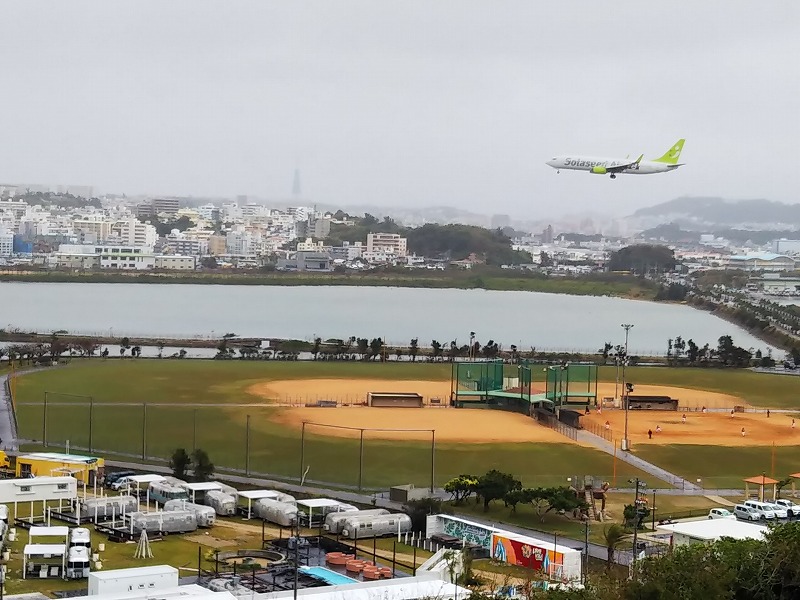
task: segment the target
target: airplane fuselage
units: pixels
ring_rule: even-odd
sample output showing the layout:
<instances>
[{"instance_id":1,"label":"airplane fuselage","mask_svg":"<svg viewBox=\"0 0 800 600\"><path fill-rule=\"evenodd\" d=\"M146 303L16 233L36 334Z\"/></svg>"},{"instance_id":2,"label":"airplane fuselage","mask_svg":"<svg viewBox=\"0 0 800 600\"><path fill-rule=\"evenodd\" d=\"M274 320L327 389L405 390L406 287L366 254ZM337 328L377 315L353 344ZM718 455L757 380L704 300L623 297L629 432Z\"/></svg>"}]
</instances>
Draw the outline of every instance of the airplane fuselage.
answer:
<instances>
[{"instance_id":1,"label":"airplane fuselage","mask_svg":"<svg viewBox=\"0 0 800 600\"><path fill-rule=\"evenodd\" d=\"M609 158L581 156L558 156L545 163L558 170L575 170L593 172L597 173L600 168L611 168L621 165L630 164L629 168L617 172L627 174L653 174L671 171L681 165L673 165L660 162L642 160L637 164L631 164L631 159ZM604 174L601 170L598 174Z\"/></svg>"}]
</instances>

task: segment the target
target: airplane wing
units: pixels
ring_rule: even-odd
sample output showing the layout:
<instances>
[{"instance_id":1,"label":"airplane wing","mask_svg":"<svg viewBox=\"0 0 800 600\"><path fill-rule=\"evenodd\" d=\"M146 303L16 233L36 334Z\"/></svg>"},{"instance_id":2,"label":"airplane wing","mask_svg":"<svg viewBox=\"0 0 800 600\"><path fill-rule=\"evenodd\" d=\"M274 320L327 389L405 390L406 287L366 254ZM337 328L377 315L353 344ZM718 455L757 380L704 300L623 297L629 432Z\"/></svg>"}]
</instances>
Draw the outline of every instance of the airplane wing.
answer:
<instances>
[{"instance_id":1,"label":"airplane wing","mask_svg":"<svg viewBox=\"0 0 800 600\"><path fill-rule=\"evenodd\" d=\"M611 167L606 167L606 173L614 173L621 172L625 170L630 168L634 168L639 164L643 157L642 153L635 161L628 163Z\"/></svg>"}]
</instances>

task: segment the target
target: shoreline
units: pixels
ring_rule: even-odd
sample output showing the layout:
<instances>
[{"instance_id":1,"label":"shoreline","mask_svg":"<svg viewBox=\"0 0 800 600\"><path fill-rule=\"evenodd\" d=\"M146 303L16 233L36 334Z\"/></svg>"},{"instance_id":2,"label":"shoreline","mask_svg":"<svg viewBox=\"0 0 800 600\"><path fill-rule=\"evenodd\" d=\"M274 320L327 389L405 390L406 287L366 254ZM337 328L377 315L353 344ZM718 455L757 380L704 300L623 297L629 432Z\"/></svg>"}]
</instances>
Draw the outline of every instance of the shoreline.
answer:
<instances>
[{"instance_id":1,"label":"shoreline","mask_svg":"<svg viewBox=\"0 0 800 600\"><path fill-rule=\"evenodd\" d=\"M658 286L651 282L632 277L620 276L549 277L533 274L509 275L507 270L493 269L487 270L477 269L451 273L437 274L421 273L414 275L403 273L338 274L332 273L319 274L266 272L262 273L163 273L153 272L141 273L119 272L110 273L47 271L0 271L0 283L58 283L151 284L281 286L291 287L304 286L394 287L432 289L450 289L533 292L585 296L606 296L637 300L654 301Z\"/></svg>"}]
</instances>

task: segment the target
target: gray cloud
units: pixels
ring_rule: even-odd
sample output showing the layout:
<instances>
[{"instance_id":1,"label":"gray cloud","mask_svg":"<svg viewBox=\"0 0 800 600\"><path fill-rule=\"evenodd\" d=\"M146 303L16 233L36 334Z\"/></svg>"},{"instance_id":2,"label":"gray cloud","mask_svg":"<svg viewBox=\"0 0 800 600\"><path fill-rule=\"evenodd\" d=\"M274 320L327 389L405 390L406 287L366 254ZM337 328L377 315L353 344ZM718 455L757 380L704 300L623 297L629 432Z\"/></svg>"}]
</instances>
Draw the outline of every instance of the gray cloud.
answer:
<instances>
[{"instance_id":1,"label":"gray cloud","mask_svg":"<svg viewBox=\"0 0 800 600\"><path fill-rule=\"evenodd\" d=\"M0 61L4 92L0 117L0 182L91 183L106 191L209 195L251 194L269 198L288 194L295 164L302 169L305 192L314 200L330 204L447 204L483 212L506 212L530 218L586 210L622 213L683 194L764 197L793 203L800 171L793 165L800 128L795 107L799 86L793 62L800 53L800 4L773 2L766 11L744 1L694 3L469 1L380 3L371 1L215 2L198 1L96 2L5 2ZM615 181L582 173L556 173L542 163L556 153L660 156L678 137L687 137L683 168L667 175L620 177Z\"/></svg>"}]
</instances>

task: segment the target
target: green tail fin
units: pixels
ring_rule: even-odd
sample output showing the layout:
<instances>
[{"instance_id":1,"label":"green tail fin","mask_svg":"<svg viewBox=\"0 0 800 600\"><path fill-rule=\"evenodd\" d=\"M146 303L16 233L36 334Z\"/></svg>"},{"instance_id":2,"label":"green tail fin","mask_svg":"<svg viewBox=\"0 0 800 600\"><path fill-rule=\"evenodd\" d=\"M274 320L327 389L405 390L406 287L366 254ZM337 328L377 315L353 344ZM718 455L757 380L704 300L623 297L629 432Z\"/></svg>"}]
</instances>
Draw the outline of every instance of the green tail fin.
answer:
<instances>
[{"instance_id":1,"label":"green tail fin","mask_svg":"<svg viewBox=\"0 0 800 600\"><path fill-rule=\"evenodd\" d=\"M680 139L661 157L652 162L659 162L669 164L675 164L678 162L683 146L685 142L685 139Z\"/></svg>"}]
</instances>

